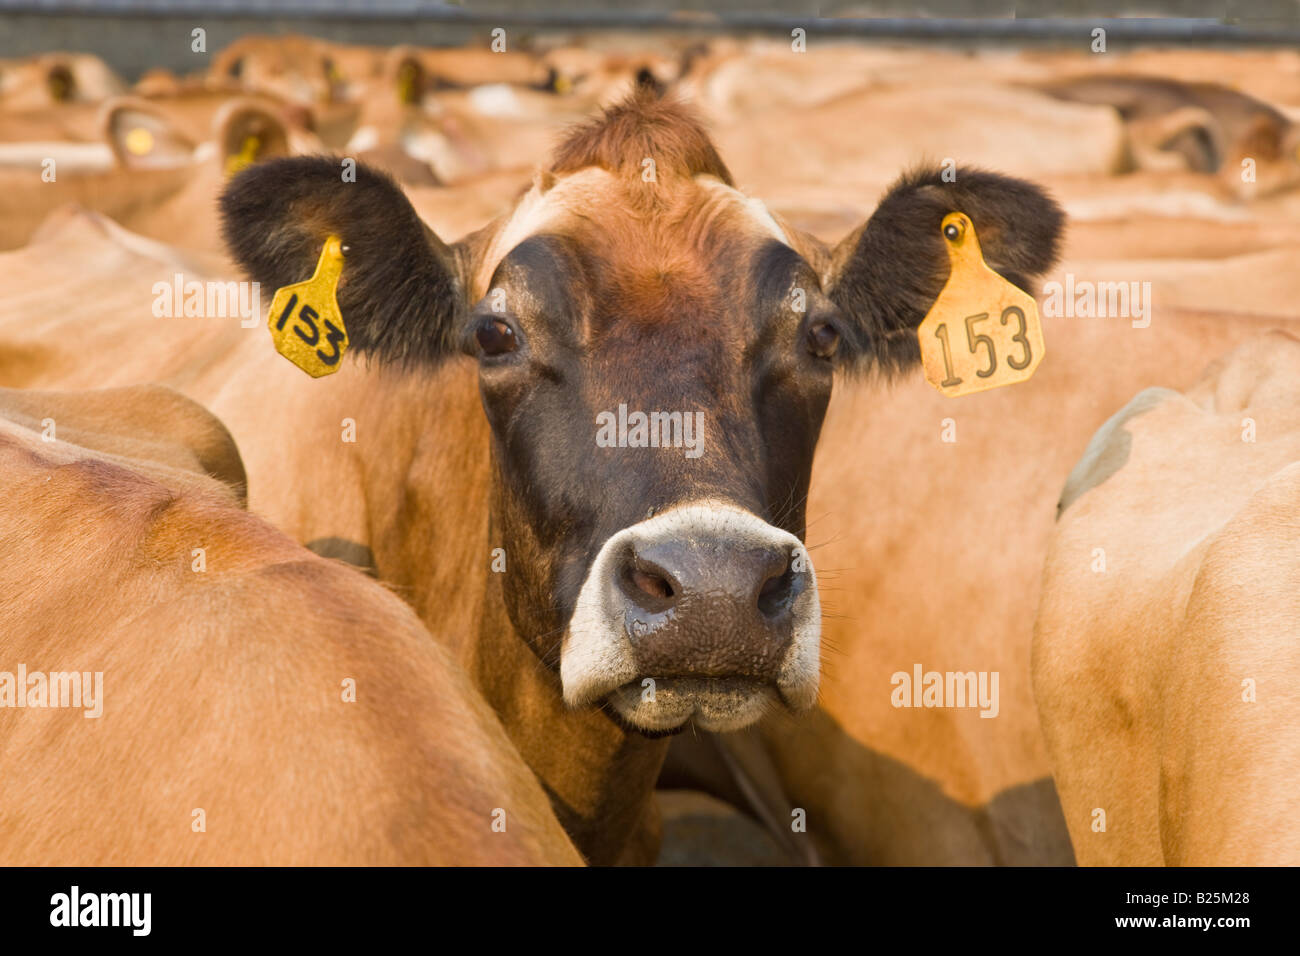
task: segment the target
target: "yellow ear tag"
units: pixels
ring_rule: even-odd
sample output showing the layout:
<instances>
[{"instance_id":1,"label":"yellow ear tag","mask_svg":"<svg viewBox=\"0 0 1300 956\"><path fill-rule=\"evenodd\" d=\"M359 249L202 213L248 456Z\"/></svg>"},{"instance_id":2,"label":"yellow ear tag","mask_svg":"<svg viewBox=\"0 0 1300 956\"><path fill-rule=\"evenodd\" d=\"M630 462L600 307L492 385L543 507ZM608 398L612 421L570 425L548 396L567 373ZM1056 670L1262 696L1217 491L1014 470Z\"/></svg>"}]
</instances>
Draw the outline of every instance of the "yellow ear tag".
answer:
<instances>
[{"instance_id":1,"label":"yellow ear tag","mask_svg":"<svg viewBox=\"0 0 1300 956\"><path fill-rule=\"evenodd\" d=\"M409 63L403 63L399 70L398 77L398 98L400 103L409 105L417 102L418 98L416 94L416 82L417 72L415 67Z\"/></svg>"},{"instance_id":2,"label":"yellow ear tag","mask_svg":"<svg viewBox=\"0 0 1300 956\"><path fill-rule=\"evenodd\" d=\"M239 153L229 155L226 159L224 172L227 177L231 177L255 162L261 145L260 138L255 135L249 135L244 138Z\"/></svg>"},{"instance_id":3,"label":"yellow ear tag","mask_svg":"<svg viewBox=\"0 0 1300 956\"><path fill-rule=\"evenodd\" d=\"M327 239L313 275L309 280L279 288L272 301L268 316L268 325L277 351L310 376L317 378L336 372L349 344L345 324L337 303L336 292L343 264L343 253L339 237L331 235Z\"/></svg>"},{"instance_id":4,"label":"yellow ear tag","mask_svg":"<svg viewBox=\"0 0 1300 956\"><path fill-rule=\"evenodd\" d=\"M944 217L941 227L952 268L947 282L917 330L926 381L951 398L1026 381L1033 375L1046 350L1035 299L991 269L985 262L972 221L963 213L953 212Z\"/></svg>"},{"instance_id":5,"label":"yellow ear tag","mask_svg":"<svg viewBox=\"0 0 1300 956\"><path fill-rule=\"evenodd\" d=\"M124 146L129 153L136 156L143 156L152 151L154 144L153 134L147 128L141 127L134 127L124 137Z\"/></svg>"}]
</instances>

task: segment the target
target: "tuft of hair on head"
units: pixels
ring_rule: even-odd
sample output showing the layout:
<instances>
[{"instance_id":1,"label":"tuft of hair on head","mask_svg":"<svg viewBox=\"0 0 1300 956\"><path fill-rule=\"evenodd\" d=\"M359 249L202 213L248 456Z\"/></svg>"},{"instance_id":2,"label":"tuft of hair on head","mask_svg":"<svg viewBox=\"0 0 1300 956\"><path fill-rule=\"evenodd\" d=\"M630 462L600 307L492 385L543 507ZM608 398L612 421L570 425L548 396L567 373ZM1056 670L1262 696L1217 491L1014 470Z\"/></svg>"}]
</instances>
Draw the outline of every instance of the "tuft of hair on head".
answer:
<instances>
[{"instance_id":1,"label":"tuft of hair on head","mask_svg":"<svg viewBox=\"0 0 1300 956\"><path fill-rule=\"evenodd\" d=\"M732 178L695 111L675 96L665 94L660 83L656 80L652 83L638 83L624 100L605 109L602 116L572 129L554 153L550 167L551 173L564 174L590 167L600 167L616 174L640 174L646 158L653 159L658 176L677 174L687 178L702 174L715 177L732 186Z\"/></svg>"}]
</instances>

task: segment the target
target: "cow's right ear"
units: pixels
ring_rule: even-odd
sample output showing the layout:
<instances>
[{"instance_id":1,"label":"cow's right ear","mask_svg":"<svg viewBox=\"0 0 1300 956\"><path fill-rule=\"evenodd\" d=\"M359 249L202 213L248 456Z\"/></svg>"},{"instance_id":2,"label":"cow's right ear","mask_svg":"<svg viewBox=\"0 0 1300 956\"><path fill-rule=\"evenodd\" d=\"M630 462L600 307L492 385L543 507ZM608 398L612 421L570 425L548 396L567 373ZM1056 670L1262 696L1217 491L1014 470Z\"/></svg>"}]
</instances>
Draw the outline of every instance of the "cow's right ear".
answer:
<instances>
[{"instance_id":1,"label":"cow's right ear","mask_svg":"<svg viewBox=\"0 0 1300 956\"><path fill-rule=\"evenodd\" d=\"M233 177L220 198L223 236L230 253L251 278L270 291L311 278L328 236L338 235L345 251L337 298L352 348L386 363L410 364L433 362L458 350L457 329L466 311L465 286L455 253L426 226L395 182L382 173L351 160L316 156L278 159L252 165Z\"/></svg>"}]
</instances>

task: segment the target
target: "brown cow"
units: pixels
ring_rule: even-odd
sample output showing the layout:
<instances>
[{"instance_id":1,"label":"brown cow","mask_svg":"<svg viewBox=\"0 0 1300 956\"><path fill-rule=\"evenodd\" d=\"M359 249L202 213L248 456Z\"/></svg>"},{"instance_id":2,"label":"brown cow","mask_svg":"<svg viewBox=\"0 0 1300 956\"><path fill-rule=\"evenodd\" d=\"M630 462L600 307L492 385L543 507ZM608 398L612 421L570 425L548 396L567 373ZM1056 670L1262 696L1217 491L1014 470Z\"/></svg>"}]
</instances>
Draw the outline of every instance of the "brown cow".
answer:
<instances>
[{"instance_id":1,"label":"brown cow","mask_svg":"<svg viewBox=\"0 0 1300 956\"><path fill-rule=\"evenodd\" d=\"M498 170L515 168L527 176L534 153L548 144L563 123L583 118L570 101L528 87L503 83L474 85L466 88L429 77L425 52L409 47L397 47L385 58L381 74L367 86L359 104L357 126L345 148L347 154L392 174L405 185L457 184ZM490 51L459 50L450 52L496 58Z\"/></svg>"},{"instance_id":2,"label":"brown cow","mask_svg":"<svg viewBox=\"0 0 1300 956\"><path fill-rule=\"evenodd\" d=\"M1037 587L1020 588L1041 566L1057 490L1043 474L1063 476L1106 411L1147 381L1184 387L1180 377L1241 335L1251 322L1162 311L1154 326L1123 346L1103 322L1046 319L1053 353L1032 384L951 403L917 381L892 386L840 381L826 426L810 511L819 565L843 569L831 583L825 628L829 701L820 725L781 742L780 759L795 805L808 809L810 835L831 844L827 859L928 862L1069 860L1060 816L1028 691L1028 647ZM488 480L477 448L464 448L481 415L471 384L439 379L433 393L454 398L431 408L421 376L395 389L390 374L371 374L340 390L350 366L327 384L310 382L259 343L230 363L217 358L208 379L183 381L193 395L213 396L243 442L252 473L271 477L255 485L254 502L317 547L365 556L354 544L381 542L372 549L386 577L424 597L426 618L449 619L463 612L462 566L474 566L493 545L463 532L463 517L439 515L436 492L411 494L403 462L418 463L429 488ZM997 721L973 721L979 737L938 711L902 714L889 708L887 693L864 701L862 687L888 687L889 672L908 664L909 645L924 640L927 662L948 656L974 638L980 658L1003 670L1003 709ZM95 341L71 361L94 366L83 382L138 380L210 359L198 324L108 325L101 314L61 312L57 319L77 324L78 342ZM954 633L945 621L969 618L956 593L947 605L931 607L925 588L937 579L987 586L1013 596L1004 609ZM1216 224L1162 226L1138 219L1152 256L1170 243L1218 235ZM14 263L18 275L38 271L57 285L60 254L52 249ZM951 551L933 547L938 527L964 539L997 542L997 556L985 549ZM995 454L1028 404L1032 411L1018 454ZM1007 509L1022 509L1035 517L1018 538L1001 534ZM940 511L916 509L917 475L929 476ZM357 446L339 445L338 423L357 414L362 435ZM954 445L939 444L941 421L955 413L961 439ZM365 489L342 495L333 475L364 475ZM462 646L488 682L501 664ZM1184 264L1199 286L1214 275L1209 264ZM866 473L873 475L871 508L857 505ZM561 764L550 775L577 784L576 801L587 796ZM88 245L64 256L101 256ZM115 301L124 301L120 282L111 284ZM248 395L267 395L266 405L249 403ZM1237 286L1248 273L1231 267ZM319 503L304 510L303 495Z\"/></svg>"},{"instance_id":3,"label":"brown cow","mask_svg":"<svg viewBox=\"0 0 1300 956\"><path fill-rule=\"evenodd\" d=\"M98 457L152 477L173 488L211 490L215 480L243 506L247 496L247 481L243 463L230 432L209 412L172 389L154 384L93 390L52 392L39 390L0 389L0 414L7 423L40 434L44 441L98 453Z\"/></svg>"},{"instance_id":4,"label":"brown cow","mask_svg":"<svg viewBox=\"0 0 1300 956\"><path fill-rule=\"evenodd\" d=\"M1182 169L1217 175L1228 189L1247 198L1300 185L1300 128L1276 108L1251 96L1217 84L1183 82L1166 78L1118 75L1101 75L1069 78L1042 85L1043 91L1069 102L1112 105L1127 124L1133 164L1139 168Z\"/></svg>"},{"instance_id":5,"label":"brown cow","mask_svg":"<svg viewBox=\"0 0 1300 956\"><path fill-rule=\"evenodd\" d=\"M441 89L470 87L491 84L506 84L540 90L552 90L554 83L554 71L538 57L530 52L510 49L495 51L486 47L441 48L422 48L404 46L393 49L388 55L418 65L419 72L415 79L415 86L422 93Z\"/></svg>"},{"instance_id":6,"label":"brown cow","mask_svg":"<svg viewBox=\"0 0 1300 956\"><path fill-rule=\"evenodd\" d=\"M282 99L310 105L339 101L344 98L346 81L330 43L316 38L294 35L272 37L253 35L242 37L213 56L209 77L218 82L236 82L246 91L272 94ZM378 51L365 51L363 56L368 65L361 72L369 74L371 63L378 60Z\"/></svg>"},{"instance_id":7,"label":"brown cow","mask_svg":"<svg viewBox=\"0 0 1300 956\"><path fill-rule=\"evenodd\" d=\"M485 48L421 48L404 45L389 50L332 43L304 36L244 36L214 57L209 80L219 84L235 82L247 91L265 93L312 108L315 130L327 146L341 148L363 130L382 124L385 101L392 98L409 107L418 107L429 93L495 84L551 92L555 73L532 54L515 50L498 52ZM384 142L398 131L384 128Z\"/></svg>"},{"instance_id":8,"label":"brown cow","mask_svg":"<svg viewBox=\"0 0 1300 956\"><path fill-rule=\"evenodd\" d=\"M125 85L99 57L90 54L54 52L21 59L0 60L0 110L44 109L60 104L95 102L124 91Z\"/></svg>"},{"instance_id":9,"label":"brown cow","mask_svg":"<svg viewBox=\"0 0 1300 956\"><path fill-rule=\"evenodd\" d=\"M1295 865L1300 863L1300 736L1300 664L1296 654L1297 577L1300 567L1300 339L1277 331L1241 347L1215 364L1185 393L1156 388L1141 392L1098 431L1066 483L1046 565L1034 642L1034 690L1069 828L1080 863L1108 865Z\"/></svg>"},{"instance_id":10,"label":"brown cow","mask_svg":"<svg viewBox=\"0 0 1300 956\"><path fill-rule=\"evenodd\" d=\"M586 108L610 106L626 97L636 85L655 85L666 88L679 79L684 54L672 55L669 51L645 48L645 38L639 38L637 51L629 53L613 52L605 44L600 49L589 46L560 46L547 50L541 58L548 70L547 88L568 100L582 103Z\"/></svg>"},{"instance_id":11,"label":"brown cow","mask_svg":"<svg viewBox=\"0 0 1300 956\"><path fill-rule=\"evenodd\" d=\"M487 704L405 604L356 572L311 554L239 507L228 481L243 482L238 453L221 423L190 401L157 386L85 393L0 392L0 467L7 499L0 511L0 663L0 858L17 865L578 864L578 857Z\"/></svg>"},{"instance_id":12,"label":"brown cow","mask_svg":"<svg viewBox=\"0 0 1300 956\"><path fill-rule=\"evenodd\" d=\"M208 81L222 88L232 83L244 91L267 95L312 109L313 129L327 146L341 148L356 129L359 95L382 64L382 54L378 49L331 44L315 38L295 35L272 37L254 35L242 37L213 56Z\"/></svg>"},{"instance_id":13,"label":"brown cow","mask_svg":"<svg viewBox=\"0 0 1300 956\"><path fill-rule=\"evenodd\" d=\"M963 169L952 184L933 169L902 178L869 221L833 250L784 226L739 192L704 132L682 107L647 90L572 134L512 213L451 247L432 235L391 181L362 169L355 183L340 183L337 162L315 157L261 164L235 178L222 201L232 254L268 289L306 278L330 233L349 249L339 296L354 350L372 359L368 369L352 364L323 389L305 380L273 399L262 363L225 382L213 400L237 434L252 433L255 504L302 539L367 557L431 620L467 622L453 638L585 855L597 862L653 858L650 793L669 734L689 723L718 730L744 727L779 703L807 708L817 695L820 629L816 581L801 541L811 460L835 369L902 369L916 361L916 326L948 272L940 219L962 207L979 223L988 260L1022 286L1051 263L1062 220L1052 202L1027 183ZM366 448L333 450L299 440L351 411L373 430ZM655 447L625 435L628 409L678 416ZM315 492L339 450L361 494ZM252 393L276 404L273 420L247 400Z\"/></svg>"},{"instance_id":14,"label":"brown cow","mask_svg":"<svg viewBox=\"0 0 1300 956\"><path fill-rule=\"evenodd\" d=\"M777 715L757 728L785 789L768 815L788 822L793 807L807 811L807 832L826 861L846 863L1069 863L1071 851L1035 709L1029 662L1041 571L1051 537L1060 484L1106 416L1145 384L1185 389L1210 358L1295 316L1296 278L1284 294L1279 253L1218 263L1185 263L1184 302L1237 300L1261 308L1271 287L1276 311L1258 314L1180 309L1175 282L1169 283L1148 328L1133 328L1131 318L1043 318L1049 354L1030 383L955 400L947 399L917 377L885 386L872 382L838 384L824 426L809 499L809 541L822 583L826 656L819 710L801 719ZM999 672L1001 701L996 719L982 719L974 709L897 708L891 699L891 676L918 663L927 670ZM1148 265L1104 278L1160 275ZM869 507L860 503L865 473L872 475Z\"/></svg>"},{"instance_id":15,"label":"brown cow","mask_svg":"<svg viewBox=\"0 0 1300 956\"><path fill-rule=\"evenodd\" d=\"M227 176L243 165L268 158L320 150L319 140L294 123L295 114L270 99L199 90L155 101L132 97L113 98L101 106L96 122L109 166L80 170L64 162L60 148L46 143L31 144L26 168L0 166L0 249L21 246L55 208L72 203L106 213L133 230L195 250L220 253L220 240L209 213ZM16 144L0 145L0 158Z\"/></svg>"},{"instance_id":16,"label":"brown cow","mask_svg":"<svg viewBox=\"0 0 1300 956\"><path fill-rule=\"evenodd\" d=\"M823 708L791 733L781 725L766 728L787 781L788 798L779 808L787 838L823 844L823 859L842 862L1068 862L1070 854L1028 690L1031 625L1040 573L1060 481L1080 453L1091 431L1143 381L1185 387L1196 364L1270 321L1165 310L1146 329L1129 331L1129 320L1045 319L1051 356L1029 385L953 402L919 382L837 382L813 478L811 542L825 589ZM417 380L404 400L382 374L335 398L268 350L262 329L229 328L233 341L249 340L234 362L218 361L200 381L177 374L223 356L231 343L203 339L216 320L148 317L148 284L178 267L142 256L161 252L81 216L29 249L0 261L8 281L0 369L10 376L23 356L33 361L30 381L128 382L152 376L174 378L195 394L216 395L247 447L255 475L298 474L301 489L285 483L282 509L263 480L254 501L325 548L340 532L358 541L402 539L407 515L418 515L436 548L407 557L382 547L386 577L412 573L405 585L443 594L443 621L456 616L458 567L475 563L492 545L466 538L457 515L437 525L436 492L395 512L386 502L403 499L404 472L382 467L386 457L419 435L416 456L431 488L462 481L464 435L482 414L468 382L463 401L432 407ZM922 645L926 664L972 654L1002 672L1002 707L997 720L981 720L976 713L895 710L888 704L889 678ZM976 619L964 612L960 588L940 606L926 592L939 579L1009 594L1004 611ZM1244 263L1187 266L1199 281L1187 290L1194 301L1205 297L1200 281L1221 283L1226 294L1250 278ZM374 510L352 517L334 476L364 472ZM58 314L22 313L45 297L17 294L22 283L63 292ZM338 424L348 414L360 422L358 445L340 444ZM789 812L795 806L808 813L808 834L789 834ZM1004 533L1008 512L1034 515L1014 536ZM957 423L957 443L941 443L942 420L951 415ZM983 544L955 550L935 545L938 536ZM859 504L864 475L871 475L872 507ZM55 344L73 345L64 362L50 363ZM302 495L331 507L301 508ZM440 468L438 448L456 455ZM918 495L918 476L926 476L928 494ZM71 334L50 333L55 320Z\"/></svg>"}]
</instances>

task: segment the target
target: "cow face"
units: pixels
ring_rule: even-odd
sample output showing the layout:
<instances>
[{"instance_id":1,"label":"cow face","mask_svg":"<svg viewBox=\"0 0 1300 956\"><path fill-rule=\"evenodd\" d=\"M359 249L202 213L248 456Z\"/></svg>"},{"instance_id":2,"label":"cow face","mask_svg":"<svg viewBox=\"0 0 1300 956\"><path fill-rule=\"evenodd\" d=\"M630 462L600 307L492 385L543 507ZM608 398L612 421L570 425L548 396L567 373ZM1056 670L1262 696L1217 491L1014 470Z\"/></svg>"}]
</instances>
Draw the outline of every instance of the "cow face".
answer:
<instances>
[{"instance_id":1,"label":"cow face","mask_svg":"<svg viewBox=\"0 0 1300 956\"><path fill-rule=\"evenodd\" d=\"M957 207L974 219L991 265L1022 285L1052 262L1061 214L1034 186L988 174L959 172L956 184L924 172L902 179L865 226L833 251L789 230L737 190L702 130L682 107L644 91L571 137L512 213L451 248L423 226L391 181L366 170L346 185L329 159L299 159L261 165L238 176L223 199L226 234L235 256L264 284L283 285L307 275L326 235L336 232L350 248L339 300L355 350L398 364L434 363L457 351L474 357L493 444L492 528L508 557L503 595L513 628L560 674L563 696L572 707L605 704L627 724L650 734L675 730L691 719L713 731L745 727L771 705L811 706L818 684L820 614L814 568L801 542L812 458L836 368L902 368L917 361L915 328L947 278L947 256L939 229L943 215Z\"/></svg>"},{"instance_id":2,"label":"cow face","mask_svg":"<svg viewBox=\"0 0 1300 956\"><path fill-rule=\"evenodd\" d=\"M830 394L840 318L809 263L792 249L777 222L712 173L647 180L593 167L538 186L501 230L476 277L466 348L479 362L482 400L494 433L498 515L503 543L520 568L506 597L512 621L546 658L559 661L566 700L580 706L609 698L615 710L641 728L673 729L693 715L704 726L722 728L749 723L768 703L812 704L817 687L819 615L814 570L800 543L813 449ZM627 210L627 218L599 215L608 207Z\"/></svg>"},{"instance_id":3,"label":"cow face","mask_svg":"<svg viewBox=\"0 0 1300 956\"><path fill-rule=\"evenodd\" d=\"M217 55L213 67L213 75L237 82L245 88L276 96L286 102L314 105L337 102L345 91L346 82L325 44L312 38L299 36L247 37L231 45Z\"/></svg>"}]
</instances>

